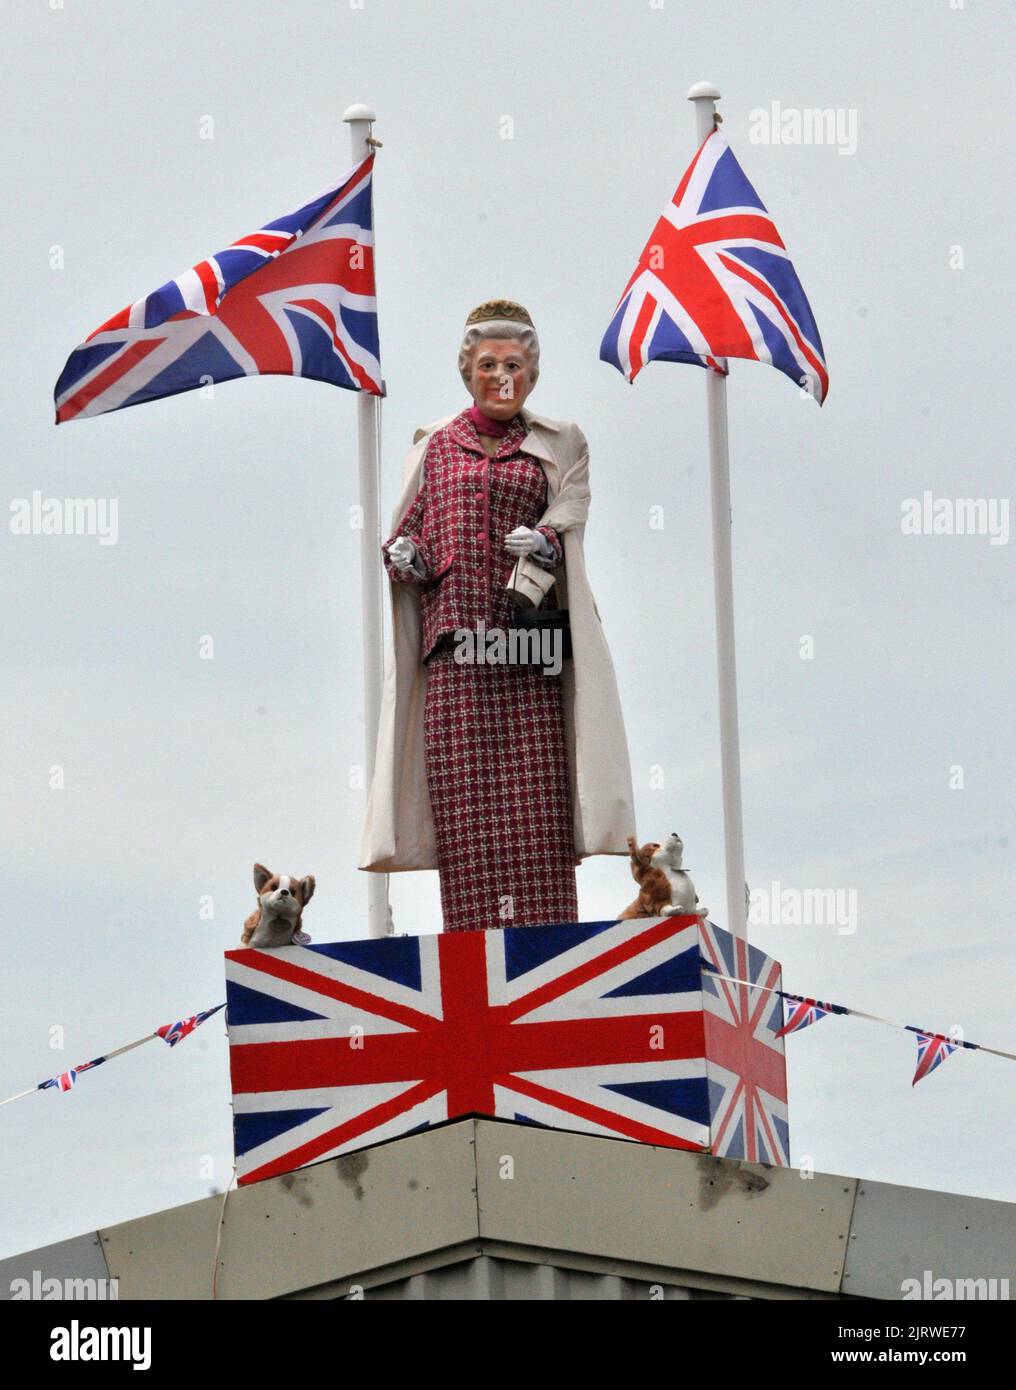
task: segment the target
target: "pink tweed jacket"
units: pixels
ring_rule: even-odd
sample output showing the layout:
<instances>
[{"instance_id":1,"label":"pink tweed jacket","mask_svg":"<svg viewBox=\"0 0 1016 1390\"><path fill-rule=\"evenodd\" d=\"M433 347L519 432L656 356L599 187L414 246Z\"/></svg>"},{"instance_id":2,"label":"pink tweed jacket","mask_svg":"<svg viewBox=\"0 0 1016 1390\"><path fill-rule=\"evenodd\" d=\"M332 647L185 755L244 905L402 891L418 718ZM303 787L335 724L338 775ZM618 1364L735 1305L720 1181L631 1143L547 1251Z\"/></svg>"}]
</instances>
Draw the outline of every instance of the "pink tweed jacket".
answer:
<instances>
[{"instance_id":1,"label":"pink tweed jacket","mask_svg":"<svg viewBox=\"0 0 1016 1390\"><path fill-rule=\"evenodd\" d=\"M425 457L423 481L394 535L381 546L385 567L392 580L419 584L423 633L423 659L429 655L440 637L462 628L475 629L478 622L505 629L513 624L514 602L506 586L515 558L505 549L504 538L519 525L539 530L553 547L550 558L531 557L551 571L562 563L563 548L556 530L536 525L547 507L547 480L541 464L519 448L529 429L520 416L513 418L493 457L488 455L466 410L431 436ZM388 556L388 548L399 535L409 538L416 545L418 569L399 571Z\"/></svg>"}]
</instances>

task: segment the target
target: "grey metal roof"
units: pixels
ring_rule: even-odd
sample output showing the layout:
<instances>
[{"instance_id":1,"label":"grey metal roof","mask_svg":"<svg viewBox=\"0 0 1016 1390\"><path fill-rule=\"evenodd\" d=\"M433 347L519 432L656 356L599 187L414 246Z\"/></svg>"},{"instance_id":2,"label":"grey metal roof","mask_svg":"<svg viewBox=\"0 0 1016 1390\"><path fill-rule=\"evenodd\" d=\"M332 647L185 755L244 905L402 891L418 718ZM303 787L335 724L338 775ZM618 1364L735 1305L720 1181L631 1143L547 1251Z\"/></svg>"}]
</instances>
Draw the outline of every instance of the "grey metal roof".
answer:
<instances>
[{"instance_id":1,"label":"grey metal roof","mask_svg":"<svg viewBox=\"0 0 1016 1390\"><path fill-rule=\"evenodd\" d=\"M798 1171L487 1119L466 1118L234 1191L228 1197L219 1261L218 1297L233 1299L366 1297L479 1299L546 1298L900 1298L904 1279L922 1279L925 1270L954 1279L1008 1279L1016 1292L1016 1205L822 1174L804 1178ZM32 1273L117 1278L120 1298L210 1298L221 1197L210 1197L0 1262L0 1296L9 1296L10 1280Z\"/></svg>"}]
</instances>

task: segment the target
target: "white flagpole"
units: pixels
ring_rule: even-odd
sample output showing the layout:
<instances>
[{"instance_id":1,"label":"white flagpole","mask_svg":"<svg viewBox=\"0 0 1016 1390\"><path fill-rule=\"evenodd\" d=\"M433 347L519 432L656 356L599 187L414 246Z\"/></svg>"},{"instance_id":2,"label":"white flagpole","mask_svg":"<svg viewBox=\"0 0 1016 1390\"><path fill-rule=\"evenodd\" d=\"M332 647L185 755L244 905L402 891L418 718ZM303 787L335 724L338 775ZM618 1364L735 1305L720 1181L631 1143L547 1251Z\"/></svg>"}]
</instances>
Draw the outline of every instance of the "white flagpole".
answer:
<instances>
[{"instance_id":1,"label":"white flagpole","mask_svg":"<svg viewBox=\"0 0 1016 1390\"><path fill-rule=\"evenodd\" d=\"M357 395L359 498L363 513L363 528L361 534L361 584L364 690L365 775L367 789L372 785L380 710L383 672L383 636L379 502L379 452L378 429L381 399L361 391ZM388 874L367 873L368 917L368 936L377 938L389 934ZM357 164L365 158L373 147L368 142L372 123L376 118L374 110L360 103L347 108L342 118L350 127L352 161Z\"/></svg>"},{"instance_id":2,"label":"white flagpole","mask_svg":"<svg viewBox=\"0 0 1016 1390\"><path fill-rule=\"evenodd\" d=\"M707 369L707 395L718 676L727 912L727 928L735 937L747 938L747 921L736 674L731 537L732 520L729 469L726 390L726 377ZM691 87L687 98L695 103L698 145L715 129L715 103L722 95L712 83L700 82Z\"/></svg>"}]
</instances>

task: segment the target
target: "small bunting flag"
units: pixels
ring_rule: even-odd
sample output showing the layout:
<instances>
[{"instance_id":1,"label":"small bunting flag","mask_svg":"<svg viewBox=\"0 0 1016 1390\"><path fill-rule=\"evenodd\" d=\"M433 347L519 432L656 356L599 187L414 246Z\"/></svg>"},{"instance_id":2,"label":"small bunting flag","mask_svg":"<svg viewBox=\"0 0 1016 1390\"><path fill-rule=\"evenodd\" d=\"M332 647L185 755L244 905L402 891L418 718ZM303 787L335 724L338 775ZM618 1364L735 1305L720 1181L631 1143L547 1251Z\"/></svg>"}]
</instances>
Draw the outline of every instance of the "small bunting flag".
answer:
<instances>
[{"instance_id":1,"label":"small bunting flag","mask_svg":"<svg viewBox=\"0 0 1016 1390\"><path fill-rule=\"evenodd\" d=\"M76 1083L78 1072L78 1068L72 1068L67 1071L38 1084L38 1090L54 1088L64 1092L70 1091Z\"/></svg>"},{"instance_id":2,"label":"small bunting flag","mask_svg":"<svg viewBox=\"0 0 1016 1390\"><path fill-rule=\"evenodd\" d=\"M205 1021L225 1006L225 1003L169 1025L163 1025L155 1031L171 1048L180 1041L191 1033Z\"/></svg>"},{"instance_id":3,"label":"small bunting flag","mask_svg":"<svg viewBox=\"0 0 1016 1390\"><path fill-rule=\"evenodd\" d=\"M783 997L786 1003L786 1017L783 1027L776 1032L775 1037L782 1037L805 1028L834 1012L843 1012L831 1004L817 1001L813 999L784 993Z\"/></svg>"},{"instance_id":4,"label":"small bunting flag","mask_svg":"<svg viewBox=\"0 0 1016 1390\"><path fill-rule=\"evenodd\" d=\"M912 1085L916 1085L918 1081L928 1075L944 1062L962 1044L958 1040L939 1034L934 1034L915 1029L917 1036L918 1059Z\"/></svg>"},{"instance_id":5,"label":"small bunting flag","mask_svg":"<svg viewBox=\"0 0 1016 1390\"><path fill-rule=\"evenodd\" d=\"M75 1085L80 1073L95 1068L107 1060L103 1056L69 1069L55 1077L38 1084L37 1090L48 1089L57 1089L63 1092L69 1092Z\"/></svg>"}]
</instances>

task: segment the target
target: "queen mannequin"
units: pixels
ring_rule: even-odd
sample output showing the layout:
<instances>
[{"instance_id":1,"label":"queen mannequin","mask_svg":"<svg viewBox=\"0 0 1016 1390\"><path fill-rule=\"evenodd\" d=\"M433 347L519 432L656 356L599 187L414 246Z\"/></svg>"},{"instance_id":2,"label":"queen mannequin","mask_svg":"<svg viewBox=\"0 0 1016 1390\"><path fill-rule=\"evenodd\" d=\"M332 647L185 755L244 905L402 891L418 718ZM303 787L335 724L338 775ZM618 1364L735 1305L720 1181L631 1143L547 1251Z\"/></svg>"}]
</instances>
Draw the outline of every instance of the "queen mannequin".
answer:
<instances>
[{"instance_id":1,"label":"queen mannequin","mask_svg":"<svg viewBox=\"0 0 1016 1390\"><path fill-rule=\"evenodd\" d=\"M445 931L477 930L578 920L575 865L592 854L628 855L627 838L635 828L629 756L613 667L585 570L583 540L590 498L587 442L577 425L532 414L524 405L539 376L539 343L530 315L517 303L498 299L481 305L468 316L458 367L473 404L418 431L405 465L403 490L381 555L390 581L393 617L373 779L362 840L360 868L383 872L438 868ZM572 658L549 665L463 658L462 634L517 628L521 604L568 612Z\"/></svg>"}]
</instances>

